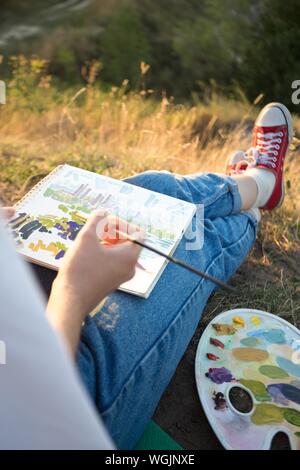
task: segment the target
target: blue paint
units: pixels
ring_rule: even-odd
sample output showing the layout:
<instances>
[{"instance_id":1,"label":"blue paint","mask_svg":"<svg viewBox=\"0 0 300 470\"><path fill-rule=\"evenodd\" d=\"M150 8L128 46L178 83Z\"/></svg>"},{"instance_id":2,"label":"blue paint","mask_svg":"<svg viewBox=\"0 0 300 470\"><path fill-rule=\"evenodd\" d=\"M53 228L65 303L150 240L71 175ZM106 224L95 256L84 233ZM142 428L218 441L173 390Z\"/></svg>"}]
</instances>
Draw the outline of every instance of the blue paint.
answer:
<instances>
[{"instance_id":1,"label":"blue paint","mask_svg":"<svg viewBox=\"0 0 300 470\"><path fill-rule=\"evenodd\" d=\"M249 337L261 337L265 339L267 341L272 344L284 344L286 343L285 332L281 329L273 329L269 330L265 329L261 329L247 333Z\"/></svg>"},{"instance_id":2,"label":"blue paint","mask_svg":"<svg viewBox=\"0 0 300 470\"><path fill-rule=\"evenodd\" d=\"M267 390L270 395L271 395L274 402L282 405L287 406L289 405L289 401L282 392L282 385L284 384L272 384L267 386Z\"/></svg>"},{"instance_id":3,"label":"blue paint","mask_svg":"<svg viewBox=\"0 0 300 470\"><path fill-rule=\"evenodd\" d=\"M291 348L295 351L300 351L300 343L299 338L290 338L287 342L287 344L291 346Z\"/></svg>"},{"instance_id":4,"label":"blue paint","mask_svg":"<svg viewBox=\"0 0 300 470\"><path fill-rule=\"evenodd\" d=\"M298 377L300 377L300 365L293 362L283 357L278 356L276 359L278 366L285 370L285 371L291 375Z\"/></svg>"},{"instance_id":5,"label":"blue paint","mask_svg":"<svg viewBox=\"0 0 300 470\"><path fill-rule=\"evenodd\" d=\"M285 406L289 405L289 400L297 404L300 404L300 390L296 387L290 384L284 383L278 383L276 384L272 384L267 387L267 389L270 394L275 402Z\"/></svg>"},{"instance_id":6,"label":"blue paint","mask_svg":"<svg viewBox=\"0 0 300 470\"><path fill-rule=\"evenodd\" d=\"M247 336L251 337L255 336L253 337L264 337L264 333L265 334L270 330L263 329L259 329L257 330L251 331L247 333Z\"/></svg>"},{"instance_id":7,"label":"blue paint","mask_svg":"<svg viewBox=\"0 0 300 470\"><path fill-rule=\"evenodd\" d=\"M284 344L286 343L285 332L281 329L272 329L264 336L267 341L273 344Z\"/></svg>"},{"instance_id":8,"label":"blue paint","mask_svg":"<svg viewBox=\"0 0 300 470\"><path fill-rule=\"evenodd\" d=\"M297 404L300 404L300 390L292 385L288 384L282 384L282 386L281 390L283 395L288 399L293 402Z\"/></svg>"}]
</instances>

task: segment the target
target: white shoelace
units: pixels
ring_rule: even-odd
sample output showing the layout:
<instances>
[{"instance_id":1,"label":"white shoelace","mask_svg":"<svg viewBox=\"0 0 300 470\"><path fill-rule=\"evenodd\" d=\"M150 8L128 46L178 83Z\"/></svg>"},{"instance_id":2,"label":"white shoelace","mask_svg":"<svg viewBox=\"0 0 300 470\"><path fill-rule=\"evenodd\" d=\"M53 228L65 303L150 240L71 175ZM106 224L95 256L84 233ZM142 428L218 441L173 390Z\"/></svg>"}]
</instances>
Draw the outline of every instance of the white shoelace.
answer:
<instances>
[{"instance_id":1,"label":"white shoelace","mask_svg":"<svg viewBox=\"0 0 300 470\"><path fill-rule=\"evenodd\" d=\"M281 143L282 143L283 132L275 132L265 133L257 132L257 147L252 147L245 152L244 153L244 159L238 162L235 169L236 173L243 173L244 167L252 168L257 166L258 163L264 164L269 166L270 165L274 168L276 167L276 163Z\"/></svg>"},{"instance_id":2,"label":"white shoelace","mask_svg":"<svg viewBox=\"0 0 300 470\"><path fill-rule=\"evenodd\" d=\"M265 133L257 132L257 145L255 148L251 148L250 151L257 164L258 163L270 165L274 168L276 167L277 158L279 153L280 145L282 142L283 132L275 132Z\"/></svg>"}]
</instances>

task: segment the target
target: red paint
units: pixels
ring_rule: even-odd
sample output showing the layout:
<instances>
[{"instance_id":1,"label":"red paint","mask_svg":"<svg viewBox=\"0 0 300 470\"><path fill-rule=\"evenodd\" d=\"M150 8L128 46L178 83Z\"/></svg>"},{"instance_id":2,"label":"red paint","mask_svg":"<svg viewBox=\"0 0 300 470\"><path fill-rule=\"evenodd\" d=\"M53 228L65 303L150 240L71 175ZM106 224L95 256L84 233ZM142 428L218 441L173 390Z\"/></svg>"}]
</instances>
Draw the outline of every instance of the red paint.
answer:
<instances>
[{"instance_id":1,"label":"red paint","mask_svg":"<svg viewBox=\"0 0 300 470\"><path fill-rule=\"evenodd\" d=\"M215 361L220 359L219 357L211 353L207 353L207 357L209 360L213 360Z\"/></svg>"},{"instance_id":2,"label":"red paint","mask_svg":"<svg viewBox=\"0 0 300 470\"><path fill-rule=\"evenodd\" d=\"M210 338L210 344L215 345L213 346L219 347L223 349L224 349L225 346L224 345L220 340L214 338Z\"/></svg>"}]
</instances>

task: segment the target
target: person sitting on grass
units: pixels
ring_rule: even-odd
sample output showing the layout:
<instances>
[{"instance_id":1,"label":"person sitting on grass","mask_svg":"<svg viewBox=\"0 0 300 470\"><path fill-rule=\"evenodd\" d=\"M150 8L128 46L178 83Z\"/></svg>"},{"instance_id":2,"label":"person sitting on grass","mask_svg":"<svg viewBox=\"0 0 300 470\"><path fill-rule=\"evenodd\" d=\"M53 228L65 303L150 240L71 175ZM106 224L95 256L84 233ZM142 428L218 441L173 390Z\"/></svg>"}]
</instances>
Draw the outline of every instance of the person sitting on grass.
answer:
<instances>
[{"instance_id":1,"label":"person sitting on grass","mask_svg":"<svg viewBox=\"0 0 300 470\"><path fill-rule=\"evenodd\" d=\"M1 382L0 403L1 433L0 448L108 448L114 445L121 449L132 449L141 436L189 343L196 329L207 301L217 287L211 282L169 263L150 296L147 300L115 290L124 282L133 277L141 248L130 241L108 247L100 246L96 228L104 216L96 212L90 218L65 256L60 270L54 282L46 310L48 323L43 314L43 303L34 287L29 285L28 274L21 276L25 268L16 255L16 269L12 270L12 249L3 241L0 247L2 312L0 318L0 331L7 348L7 364L0 369ZM204 246L198 250L187 250L183 238L176 251L176 257L226 282L243 262L254 243L260 218L260 209L273 210L282 204L284 197L283 166L289 143L292 138L292 118L286 107L278 103L271 103L261 111L254 125L252 148L246 152L239 151L228 158L225 174L206 173L186 176L150 171L125 179L130 183L193 203L204 205ZM102 306L96 314L89 315L102 300ZM106 434L99 420L101 416L110 437ZM126 230L130 233L136 229L127 223ZM61 338L72 356L66 354ZM6 209L7 216L12 215L14 209ZM74 373L72 360L77 367Z\"/></svg>"}]
</instances>

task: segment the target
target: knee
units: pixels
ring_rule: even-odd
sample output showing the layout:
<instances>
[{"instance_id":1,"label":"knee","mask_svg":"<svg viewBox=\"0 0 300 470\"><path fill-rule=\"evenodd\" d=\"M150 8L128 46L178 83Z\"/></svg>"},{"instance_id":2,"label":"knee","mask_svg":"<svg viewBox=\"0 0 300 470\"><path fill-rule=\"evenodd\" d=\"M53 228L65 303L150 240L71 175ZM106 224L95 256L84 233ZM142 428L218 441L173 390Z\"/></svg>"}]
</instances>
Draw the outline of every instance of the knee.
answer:
<instances>
[{"instance_id":1,"label":"knee","mask_svg":"<svg viewBox=\"0 0 300 470\"><path fill-rule=\"evenodd\" d=\"M165 171L161 171L149 170L144 172L125 179L126 182L145 188L151 190L158 192L165 192L164 189L170 185L170 181L172 181L174 177L171 172Z\"/></svg>"}]
</instances>

